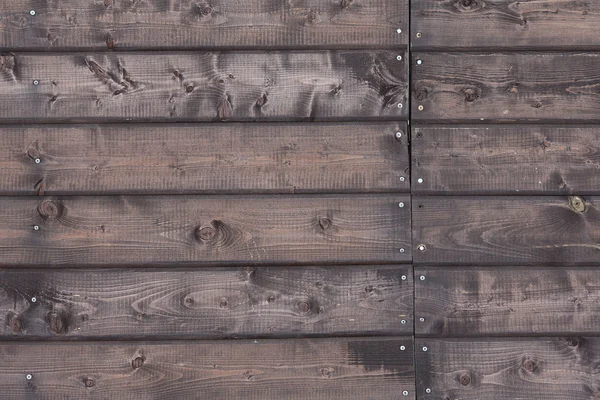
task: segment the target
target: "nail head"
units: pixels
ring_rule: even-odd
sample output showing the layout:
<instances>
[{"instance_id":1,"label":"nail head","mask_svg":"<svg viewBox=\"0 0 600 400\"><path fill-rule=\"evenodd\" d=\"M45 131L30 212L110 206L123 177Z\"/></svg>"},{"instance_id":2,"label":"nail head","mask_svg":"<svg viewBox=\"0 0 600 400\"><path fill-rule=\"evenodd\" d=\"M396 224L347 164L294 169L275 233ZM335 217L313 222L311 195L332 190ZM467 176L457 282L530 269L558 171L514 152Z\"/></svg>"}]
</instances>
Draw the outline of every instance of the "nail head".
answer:
<instances>
[{"instance_id":1,"label":"nail head","mask_svg":"<svg viewBox=\"0 0 600 400\"><path fill-rule=\"evenodd\" d=\"M31 300L32 303L35 303L37 301L36 297L32 297Z\"/></svg>"},{"instance_id":2,"label":"nail head","mask_svg":"<svg viewBox=\"0 0 600 400\"><path fill-rule=\"evenodd\" d=\"M425 390L427 394L430 394L432 392L430 388L428 388Z\"/></svg>"},{"instance_id":3,"label":"nail head","mask_svg":"<svg viewBox=\"0 0 600 400\"><path fill-rule=\"evenodd\" d=\"M406 320L402 319L401 322L401 324L405 325L407 322Z\"/></svg>"},{"instance_id":4,"label":"nail head","mask_svg":"<svg viewBox=\"0 0 600 400\"><path fill-rule=\"evenodd\" d=\"M398 103L398 106L396 107L401 108L403 107L402 103Z\"/></svg>"},{"instance_id":5,"label":"nail head","mask_svg":"<svg viewBox=\"0 0 600 400\"><path fill-rule=\"evenodd\" d=\"M404 182L405 180L405 176L404 178L403 176L399 178L400 182Z\"/></svg>"},{"instance_id":6,"label":"nail head","mask_svg":"<svg viewBox=\"0 0 600 400\"><path fill-rule=\"evenodd\" d=\"M426 280L425 279L425 276L423 275L421 275L419 279L422 281Z\"/></svg>"},{"instance_id":7,"label":"nail head","mask_svg":"<svg viewBox=\"0 0 600 400\"><path fill-rule=\"evenodd\" d=\"M404 207L404 203L402 202L401 202L398 204L400 208L403 208Z\"/></svg>"},{"instance_id":8,"label":"nail head","mask_svg":"<svg viewBox=\"0 0 600 400\"><path fill-rule=\"evenodd\" d=\"M425 346L423 347L422 348L423 352L427 352L428 350L429 349Z\"/></svg>"},{"instance_id":9,"label":"nail head","mask_svg":"<svg viewBox=\"0 0 600 400\"><path fill-rule=\"evenodd\" d=\"M401 345L400 348L401 351L405 351L406 349L407 348L403 345Z\"/></svg>"},{"instance_id":10,"label":"nail head","mask_svg":"<svg viewBox=\"0 0 600 400\"><path fill-rule=\"evenodd\" d=\"M406 275L402 275L401 278L401 280L406 281L407 280L407 276Z\"/></svg>"},{"instance_id":11,"label":"nail head","mask_svg":"<svg viewBox=\"0 0 600 400\"><path fill-rule=\"evenodd\" d=\"M402 56L400 55L399 55L396 57L398 61L401 61L402 60Z\"/></svg>"},{"instance_id":12,"label":"nail head","mask_svg":"<svg viewBox=\"0 0 600 400\"><path fill-rule=\"evenodd\" d=\"M423 105L419 105L418 108L419 111L423 111L424 109Z\"/></svg>"},{"instance_id":13,"label":"nail head","mask_svg":"<svg viewBox=\"0 0 600 400\"><path fill-rule=\"evenodd\" d=\"M401 393L405 396L408 396L409 392L406 390L405 390Z\"/></svg>"},{"instance_id":14,"label":"nail head","mask_svg":"<svg viewBox=\"0 0 600 400\"><path fill-rule=\"evenodd\" d=\"M417 66L418 65L422 65L423 61L419 59L416 61Z\"/></svg>"},{"instance_id":15,"label":"nail head","mask_svg":"<svg viewBox=\"0 0 600 400\"><path fill-rule=\"evenodd\" d=\"M422 33L420 32L419 31L416 35L417 38L421 38L422 37Z\"/></svg>"},{"instance_id":16,"label":"nail head","mask_svg":"<svg viewBox=\"0 0 600 400\"><path fill-rule=\"evenodd\" d=\"M422 178L418 178L417 182L419 183L423 183L423 179Z\"/></svg>"},{"instance_id":17,"label":"nail head","mask_svg":"<svg viewBox=\"0 0 600 400\"><path fill-rule=\"evenodd\" d=\"M33 228L36 232L37 231L41 228L37 225L34 225Z\"/></svg>"},{"instance_id":18,"label":"nail head","mask_svg":"<svg viewBox=\"0 0 600 400\"><path fill-rule=\"evenodd\" d=\"M423 317L422 316L419 320L421 321L419 322L425 322L425 318Z\"/></svg>"},{"instance_id":19,"label":"nail head","mask_svg":"<svg viewBox=\"0 0 600 400\"><path fill-rule=\"evenodd\" d=\"M27 374L26 377L27 380L31 380L32 378L32 374Z\"/></svg>"},{"instance_id":20,"label":"nail head","mask_svg":"<svg viewBox=\"0 0 600 400\"><path fill-rule=\"evenodd\" d=\"M396 32L399 34L402 33L402 29L398 28Z\"/></svg>"},{"instance_id":21,"label":"nail head","mask_svg":"<svg viewBox=\"0 0 600 400\"><path fill-rule=\"evenodd\" d=\"M34 80L33 83L33 85L37 86L38 84L39 86L39 81L38 80Z\"/></svg>"},{"instance_id":22,"label":"nail head","mask_svg":"<svg viewBox=\"0 0 600 400\"><path fill-rule=\"evenodd\" d=\"M405 249L404 248L400 248L399 251L399 253L404 253L405 251Z\"/></svg>"},{"instance_id":23,"label":"nail head","mask_svg":"<svg viewBox=\"0 0 600 400\"><path fill-rule=\"evenodd\" d=\"M420 251L424 251L426 250L426 246L423 244L422 244L418 246L418 248Z\"/></svg>"},{"instance_id":24,"label":"nail head","mask_svg":"<svg viewBox=\"0 0 600 400\"><path fill-rule=\"evenodd\" d=\"M41 163L41 159L40 158L36 158L35 161L36 165L37 164Z\"/></svg>"},{"instance_id":25,"label":"nail head","mask_svg":"<svg viewBox=\"0 0 600 400\"><path fill-rule=\"evenodd\" d=\"M36 15L36 11L34 10L30 10L29 14L32 16L35 16Z\"/></svg>"},{"instance_id":26,"label":"nail head","mask_svg":"<svg viewBox=\"0 0 600 400\"><path fill-rule=\"evenodd\" d=\"M402 133L401 131L397 131L395 135L396 138L399 139L402 137Z\"/></svg>"}]
</instances>

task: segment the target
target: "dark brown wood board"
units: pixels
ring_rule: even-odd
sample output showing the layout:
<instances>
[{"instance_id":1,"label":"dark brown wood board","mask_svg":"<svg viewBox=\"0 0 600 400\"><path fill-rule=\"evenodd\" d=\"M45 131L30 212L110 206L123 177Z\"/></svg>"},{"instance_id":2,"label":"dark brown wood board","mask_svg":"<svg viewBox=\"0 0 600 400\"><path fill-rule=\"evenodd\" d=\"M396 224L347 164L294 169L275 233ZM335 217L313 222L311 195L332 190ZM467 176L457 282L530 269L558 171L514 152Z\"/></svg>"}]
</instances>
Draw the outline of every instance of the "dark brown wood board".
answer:
<instances>
[{"instance_id":1,"label":"dark brown wood board","mask_svg":"<svg viewBox=\"0 0 600 400\"><path fill-rule=\"evenodd\" d=\"M600 122L600 102L595 88L600 84L600 53L566 53L514 52L510 53L412 53L412 118L416 121L437 120L482 122L505 121L577 121Z\"/></svg>"},{"instance_id":2,"label":"dark brown wood board","mask_svg":"<svg viewBox=\"0 0 600 400\"><path fill-rule=\"evenodd\" d=\"M567 50L600 49L600 3L593 1L586 2L570 0L527 0L516 2L508 0L413 0L411 4L411 45L413 49L449 50L472 49L488 49L529 50L534 49Z\"/></svg>"},{"instance_id":3,"label":"dark brown wood board","mask_svg":"<svg viewBox=\"0 0 600 400\"><path fill-rule=\"evenodd\" d=\"M596 264L600 258L600 214L598 198L573 196L569 197L546 196L524 197L509 196L503 197L447 197L434 196L430 197L413 197L413 242L414 262L421 264L486 265L571 265Z\"/></svg>"},{"instance_id":4,"label":"dark brown wood board","mask_svg":"<svg viewBox=\"0 0 600 400\"><path fill-rule=\"evenodd\" d=\"M600 338L568 337L547 338L447 339L418 339L415 344L415 354L418 398L425 400L452 399L473 400L517 399L538 400L587 400L597 398L600 393L597 361L600 356Z\"/></svg>"},{"instance_id":5,"label":"dark brown wood board","mask_svg":"<svg viewBox=\"0 0 600 400\"><path fill-rule=\"evenodd\" d=\"M103 53L28 53L6 54L0 57L0 122L43 122L178 121L333 120L406 119L408 114L407 99L407 64L405 51L363 51L199 52Z\"/></svg>"},{"instance_id":6,"label":"dark brown wood board","mask_svg":"<svg viewBox=\"0 0 600 400\"><path fill-rule=\"evenodd\" d=\"M600 194L600 126L514 125L418 125L413 127L411 145L413 193L424 194L574 194L585 195Z\"/></svg>"},{"instance_id":7,"label":"dark brown wood board","mask_svg":"<svg viewBox=\"0 0 600 400\"><path fill-rule=\"evenodd\" d=\"M413 299L412 266L397 266L290 267L259 267L188 269L110 269L0 270L0 317L4 317L0 336L6 338L159 338L282 337L344 335L413 335Z\"/></svg>"},{"instance_id":8,"label":"dark brown wood board","mask_svg":"<svg viewBox=\"0 0 600 400\"><path fill-rule=\"evenodd\" d=\"M597 267L534 267L513 266L509 267L415 267L415 312L416 318L415 333L419 335L442 336L548 336L581 334L597 335L600 310L598 302L600 295L600 275Z\"/></svg>"},{"instance_id":9,"label":"dark brown wood board","mask_svg":"<svg viewBox=\"0 0 600 400\"><path fill-rule=\"evenodd\" d=\"M0 263L5 266L153 265L278 264L411 262L410 221L411 217L409 195L342 195L202 196L117 196L36 198L32 197L5 197L0 199Z\"/></svg>"},{"instance_id":10,"label":"dark brown wood board","mask_svg":"<svg viewBox=\"0 0 600 400\"><path fill-rule=\"evenodd\" d=\"M1 0L0 5L2 12L0 20L0 47L7 49L40 50L121 50L177 48L185 49L246 48L360 48L407 46L408 41L408 0L350 0L334 1L308 0L289 2L254 0L242 2L230 0L212 1L190 1L174 2L162 0L72 0L67 3L55 2Z\"/></svg>"},{"instance_id":11,"label":"dark brown wood board","mask_svg":"<svg viewBox=\"0 0 600 400\"><path fill-rule=\"evenodd\" d=\"M3 163L0 178L0 195L144 194L258 193L355 192L409 191L409 175L408 137L405 122L375 123L220 124L157 124L0 126L0 159Z\"/></svg>"},{"instance_id":12,"label":"dark brown wood board","mask_svg":"<svg viewBox=\"0 0 600 400\"><path fill-rule=\"evenodd\" d=\"M285 399L396 400L400 398L415 399L412 338L406 337L381 339L368 338L293 340L217 341L143 342L21 343L5 343L0 345L0 385L6 398L63 399L67 398L88 399L211 399L218 400L241 399ZM409 392L409 396L401 396L404 390Z\"/></svg>"}]
</instances>

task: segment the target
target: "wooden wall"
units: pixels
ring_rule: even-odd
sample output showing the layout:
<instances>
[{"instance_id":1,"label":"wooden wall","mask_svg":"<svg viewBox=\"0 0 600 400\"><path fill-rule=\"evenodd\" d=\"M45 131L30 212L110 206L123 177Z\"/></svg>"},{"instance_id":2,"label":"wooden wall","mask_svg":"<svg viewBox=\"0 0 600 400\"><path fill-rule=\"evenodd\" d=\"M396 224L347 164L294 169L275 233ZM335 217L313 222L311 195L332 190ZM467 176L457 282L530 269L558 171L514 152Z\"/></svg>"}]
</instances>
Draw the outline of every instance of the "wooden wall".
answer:
<instances>
[{"instance_id":1,"label":"wooden wall","mask_svg":"<svg viewBox=\"0 0 600 400\"><path fill-rule=\"evenodd\" d=\"M407 125L409 110L408 0L264 1L79 0L59 2L0 0L0 319L0 397L14 399L345 399L415 399L413 332L414 291L412 261L409 136Z\"/></svg>"},{"instance_id":2,"label":"wooden wall","mask_svg":"<svg viewBox=\"0 0 600 400\"><path fill-rule=\"evenodd\" d=\"M415 271L415 356L418 399L591 399L600 396L597 374L600 279L597 268L600 260L600 203L598 196L600 112L598 93L599 8L597 3L572 1L442 0L413 0L411 4L411 72L412 164L413 244Z\"/></svg>"}]
</instances>

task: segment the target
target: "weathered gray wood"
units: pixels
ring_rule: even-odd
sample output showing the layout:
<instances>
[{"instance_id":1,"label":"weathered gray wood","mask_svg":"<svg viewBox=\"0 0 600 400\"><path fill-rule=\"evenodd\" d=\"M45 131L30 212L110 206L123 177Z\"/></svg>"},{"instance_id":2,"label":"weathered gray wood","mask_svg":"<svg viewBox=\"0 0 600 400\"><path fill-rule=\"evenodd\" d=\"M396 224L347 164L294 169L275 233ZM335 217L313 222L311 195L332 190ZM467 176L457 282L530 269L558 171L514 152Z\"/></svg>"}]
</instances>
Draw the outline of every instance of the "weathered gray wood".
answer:
<instances>
[{"instance_id":1,"label":"weathered gray wood","mask_svg":"<svg viewBox=\"0 0 600 400\"><path fill-rule=\"evenodd\" d=\"M55 195L90 194L247 193L352 192L409 191L409 174L408 137L405 123L301 124L222 124L80 125L0 126L0 160L2 167L0 178L0 195L51 194ZM396 138L396 132L401 132L403 137Z\"/></svg>"},{"instance_id":2,"label":"weathered gray wood","mask_svg":"<svg viewBox=\"0 0 600 400\"><path fill-rule=\"evenodd\" d=\"M577 121L600 122L600 100L595 89L600 83L600 53L545 53L519 52L502 54L478 53L413 53L412 86L412 117L416 120L487 121ZM422 63L417 65L419 59Z\"/></svg>"},{"instance_id":3,"label":"weathered gray wood","mask_svg":"<svg viewBox=\"0 0 600 400\"><path fill-rule=\"evenodd\" d=\"M557 0L523 0L517 2L510 0L413 0L411 6L411 44L414 49L499 49L520 50L537 49L560 50L600 49L600 3L595 1Z\"/></svg>"},{"instance_id":4,"label":"weathered gray wood","mask_svg":"<svg viewBox=\"0 0 600 400\"><path fill-rule=\"evenodd\" d=\"M600 276L598 267L469 267L419 267L415 269L415 296L416 334L439 336L469 336L548 335L597 334L600 321L600 307L598 300L600 293Z\"/></svg>"},{"instance_id":5,"label":"weathered gray wood","mask_svg":"<svg viewBox=\"0 0 600 400\"><path fill-rule=\"evenodd\" d=\"M494 400L503 398L525 400L588 400L596 398L600 395L600 383L597 360L600 356L600 338L562 337L553 338L518 339L514 338L496 339L419 339L416 344L416 355L417 395L419 399L432 400L437 399ZM431 390L431 394L426 394L427 387Z\"/></svg>"},{"instance_id":6,"label":"weathered gray wood","mask_svg":"<svg viewBox=\"0 0 600 400\"><path fill-rule=\"evenodd\" d=\"M449 264L460 265L504 264L511 265L529 264L566 265L596 264L600 258L600 211L598 207L599 200L594 197L452 197L413 197L413 247L415 263Z\"/></svg>"},{"instance_id":7,"label":"weathered gray wood","mask_svg":"<svg viewBox=\"0 0 600 400\"><path fill-rule=\"evenodd\" d=\"M50 50L164 49L170 47L181 49L248 48L348 48L399 47L408 44L408 0L345 0L339 1L307 0L291 2L255 0L241 2L232 0L209 1L125 0L71 0L67 2L53 2L0 0L0 47L7 49ZM36 15L29 15L32 9ZM403 33L396 33L399 27Z\"/></svg>"},{"instance_id":8,"label":"weathered gray wood","mask_svg":"<svg viewBox=\"0 0 600 400\"><path fill-rule=\"evenodd\" d=\"M67 197L61 198L3 197L0 201L0 263L5 266L26 266L57 265L70 266L97 265L169 265L261 264L352 263L407 262L411 260L410 241L410 203L408 195L360 195L348 196L273 195L269 196L125 196Z\"/></svg>"},{"instance_id":9,"label":"weathered gray wood","mask_svg":"<svg viewBox=\"0 0 600 400\"><path fill-rule=\"evenodd\" d=\"M408 338L374 339L356 338L346 339L227 341L128 342L38 343L0 343L0 385L5 398L64 399L68 398L87 399L197 399L202 398L219 400L240 399L286 399L397 400L404 389L410 392L408 399L414 399L414 376L412 340ZM27 374L31 374L31 381L26 379ZM405 351L400 351L400 346L405 346Z\"/></svg>"},{"instance_id":10,"label":"weathered gray wood","mask_svg":"<svg viewBox=\"0 0 600 400\"><path fill-rule=\"evenodd\" d=\"M211 53L181 52L126 53L6 54L0 57L0 122L27 122L138 121L313 120L402 119L407 117L407 68L405 51L366 51L351 51L215 52ZM400 62L397 55L404 55Z\"/></svg>"},{"instance_id":11,"label":"weathered gray wood","mask_svg":"<svg viewBox=\"0 0 600 400\"><path fill-rule=\"evenodd\" d=\"M425 194L600 194L600 126L585 126L573 127L550 125L464 125L458 126L418 125L412 129L412 159L413 193Z\"/></svg>"},{"instance_id":12,"label":"weathered gray wood","mask_svg":"<svg viewBox=\"0 0 600 400\"><path fill-rule=\"evenodd\" d=\"M5 317L0 329L0 337L36 338L165 338L277 337L295 336L412 334L413 291L411 266L344 266L324 268L312 267L296 268L274 267L206 269L198 270L165 269L13 270L0 270L0 318Z\"/></svg>"}]
</instances>

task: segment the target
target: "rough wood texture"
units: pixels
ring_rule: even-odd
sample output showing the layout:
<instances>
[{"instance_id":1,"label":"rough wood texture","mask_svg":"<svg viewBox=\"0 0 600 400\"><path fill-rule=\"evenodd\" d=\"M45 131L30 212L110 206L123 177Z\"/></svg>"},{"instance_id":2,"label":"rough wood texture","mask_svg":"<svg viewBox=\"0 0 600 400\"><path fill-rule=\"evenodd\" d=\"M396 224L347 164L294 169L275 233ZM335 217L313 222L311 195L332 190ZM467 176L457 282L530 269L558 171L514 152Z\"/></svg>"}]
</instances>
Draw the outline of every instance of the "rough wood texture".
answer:
<instances>
[{"instance_id":1,"label":"rough wood texture","mask_svg":"<svg viewBox=\"0 0 600 400\"><path fill-rule=\"evenodd\" d=\"M569 121L584 120L590 122L600 121L600 102L596 89L600 84L600 53L527 53L523 52L502 54L446 53L425 53L413 54L412 84L413 98L412 115L414 120L503 121L525 120L530 121ZM423 64L417 65L419 59Z\"/></svg>"},{"instance_id":2,"label":"rough wood texture","mask_svg":"<svg viewBox=\"0 0 600 400\"><path fill-rule=\"evenodd\" d=\"M285 399L398 400L403 390L411 392L407 399L414 399L414 378L412 342L411 338L370 339L354 338L350 339L290 340L163 342L85 342L80 344L42 343L5 343L0 345L0 356L4 361L0 366L0 384L4 398L63 399L67 398L88 399L195 399L202 398L219 400L240 399ZM32 380L25 379L28 373L32 375ZM406 350L399 350L402 344Z\"/></svg>"},{"instance_id":3,"label":"rough wood texture","mask_svg":"<svg viewBox=\"0 0 600 400\"><path fill-rule=\"evenodd\" d=\"M36 198L8 197L0 199L0 263L7 266L20 265L149 265L264 264L394 262L411 260L410 241L410 203L408 195L311 196L307 195L273 196L149 196Z\"/></svg>"},{"instance_id":4,"label":"rough wood texture","mask_svg":"<svg viewBox=\"0 0 600 400\"><path fill-rule=\"evenodd\" d=\"M160 49L171 47L182 49L247 48L348 48L399 47L408 44L408 0L338 0L330 1L316 0L280 1L249 0L243 2L231 0L208 1L128 0L75 0L60 2L0 0L0 47L11 49L57 50ZM30 10L35 10L35 16L30 16ZM399 27L403 33L396 33Z\"/></svg>"},{"instance_id":5,"label":"rough wood texture","mask_svg":"<svg viewBox=\"0 0 600 400\"><path fill-rule=\"evenodd\" d=\"M599 198L573 196L566 197L413 197L413 242L415 263L455 264L506 264L510 265L531 264L554 264L558 265L595 264L600 260L600 221Z\"/></svg>"},{"instance_id":6,"label":"rough wood texture","mask_svg":"<svg viewBox=\"0 0 600 400\"><path fill-rule=\"evenodd\" d=\"M417 395L419 399L427 400L450 399L475 400L513 399L526 400L590 400L600 397L600 384L597 361L600 357L600 338L565 337L561 338L519 339L512 338L475 340L471 339L421 339L416 343ZM431 394L426 393L427 388L431 388ZM423 351L423 346L427 347L427 352Z\"/></svg>"},{"instance_id":7,"label":"rough wood texture","mask_svg":"<svg viewBox=\"0 0 600 400\"><path fill-rule=\"evenodd\" d=\"M412 334L413 291L411 266L344 266L325 268L297 268L269 267L189 270L131 270L0 270L0 315L5 317L0 333L4 337L96 338L183 337L215 338L228 337L274 337L308 335L383 335Z\"/></svg>"},{"instance_id":8,"label":"rough wood texture","mask_svg":"<svg viewBox=\"0 0 600 400\"><path fill-rule=\"evenodd\" d=\"M414 128L412 138L412 164L413 193L425 194L571 194L588 195L600 193L600 127L570 127L551 125L514 125L428 126L422 125ZM419 184L418 179L424 180Z\"/></svg>"},{"instance_id":9,"label":"rough wood texture","mask_svg":"<svg viewBox=\"0 0 600 400\"><path fill-rule=\"evenodd\" d=\"M524 0L520 1L504 0L413 0L411 6L411 44L414 49L508 49L512 50L545 49L551 50L596 49L600 48L600 4L596 1L556 0Z\"/></svg>"},{"instance_id":10,"label":"rough wood texture","mask_svg":"<svg viewBox=\"0 0 600 400\"><path fill-rule=\"evenodd\" d=\"M420 267L415 269L416 282L415 297L416 333L420 335L448 336L541 335L597 334L600 310L600 278L597 267L558 268L552 267L475 267L471 268L453 267ZM421 281L419 276L424 276L425 280ZM418 318L426 318L422 322Z\"/></svg>"},{"instance_id":11,"label":"rough wood texture","mask_svg":"<svg viewBox=\"0 0 600 400\"><path fill-rule=\"evenodd\" d=\"M407 69L404 51L364 51L281 52L145 53L90 53L48 54L6 54L0 57L0 108L3 112L0 122L32 122L133 121L312 120L403 119L407 118ZM397 55L404 55L402 61L397 60Z\"/></svg>"},{"instance_id":12,"label":"rough wood texture","mask_svg":"<svg viewBox=\"0 0 600 400\"><path fill-rule=\"evenodd\" d=\"M0 127L0 194L7 195L49 194L56 195L89 194L249 193L349 192L409 191L409 166L408 143L405 123L339 124L273 124L211 124L189 125L176 124L126 125L57 125ZM396 132L401 132L403 137L396 138Z\"/></svg>"}]
</instances>

